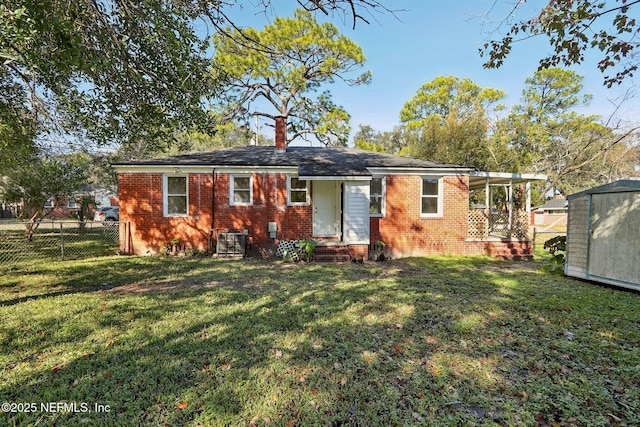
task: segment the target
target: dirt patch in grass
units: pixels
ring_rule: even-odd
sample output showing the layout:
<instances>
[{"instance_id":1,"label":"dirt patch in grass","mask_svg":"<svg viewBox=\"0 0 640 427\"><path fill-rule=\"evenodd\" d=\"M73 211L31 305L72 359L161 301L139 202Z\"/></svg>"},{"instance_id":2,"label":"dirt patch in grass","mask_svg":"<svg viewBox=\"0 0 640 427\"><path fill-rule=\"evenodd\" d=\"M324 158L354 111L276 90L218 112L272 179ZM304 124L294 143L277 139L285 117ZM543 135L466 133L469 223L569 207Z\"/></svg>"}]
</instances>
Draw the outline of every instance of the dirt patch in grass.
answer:
<instances>
[{"instance_id":1,"label":"dirt patch in grass","mask_svg":"<svg viewBox=\"0 0 640 427\"><path fill-rule=\"evenodd\" d=\"M107 293L118 294L153 294L171 292L177 292L193 290L205 290L217 288L226 288L245 287L235 283L215 281L200 281L196 282L186 279L171 279L167 279L148 281L143 281L130 284L118 285L103 284L99 289L103 290Z\"/></svg>"}]
</instances>

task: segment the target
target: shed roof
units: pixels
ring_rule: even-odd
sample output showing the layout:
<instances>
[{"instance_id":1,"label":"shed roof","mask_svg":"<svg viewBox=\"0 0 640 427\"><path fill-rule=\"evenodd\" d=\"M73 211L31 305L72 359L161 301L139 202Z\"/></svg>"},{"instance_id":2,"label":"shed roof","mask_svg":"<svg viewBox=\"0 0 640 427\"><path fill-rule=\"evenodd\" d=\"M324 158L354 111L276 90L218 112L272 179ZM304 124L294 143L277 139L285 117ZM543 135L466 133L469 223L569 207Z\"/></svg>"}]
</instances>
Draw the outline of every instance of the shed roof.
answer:
<instances>
[{"instance_id":1,"label":"shed roof","mask_svg":"<svg viewBox=\"0 0 640 427\"><path fill-rule=\"evenodd\" d=\"M590 194L612 193L615 192L640 192L640 179L627 179L623 180L619 180L612 183L607 184L592 188L567 196L567 199L570 200L584 196Z\"/></svg>"},{"instance_id":2,"label":"shed roof","mask_svg":"<svg viewBox=\"0 0 640 427\"><path fill-rule=\"evenodd\" d=\"M417 170L431 170L455 173L471 173L475 168L465 166L399 156L350 148L302 147L288 147L285 152L276 153L273 147L261 146L244 146L205 152L161 158L119 163L114 165L120 169L136 166L161 166L174 167L197 166L226 167L297 167L299 175L311 177L334 176L371 176L370 168L412 169Z\"/></svg>"}]
</instances>

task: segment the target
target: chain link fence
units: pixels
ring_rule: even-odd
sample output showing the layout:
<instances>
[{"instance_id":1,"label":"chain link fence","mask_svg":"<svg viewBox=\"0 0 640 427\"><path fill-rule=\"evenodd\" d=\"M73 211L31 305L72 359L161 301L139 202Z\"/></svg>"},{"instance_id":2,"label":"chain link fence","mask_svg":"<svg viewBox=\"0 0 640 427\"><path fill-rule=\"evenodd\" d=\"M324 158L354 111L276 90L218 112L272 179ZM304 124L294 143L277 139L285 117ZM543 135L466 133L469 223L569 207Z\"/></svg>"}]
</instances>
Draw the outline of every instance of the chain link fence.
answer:
<instances>
[{"instance_id":1,"label":"chain link fence","mask_svg":"<svg viewBox=\"0 0 640 427\"><path fill-rule=\"evenodd\" d=\"M0 266L35 260L47 261L68 260L73 260L119 254L119 223L87 222L81 225L76 221L60 221L44 220L31 234L27 232L26 223L17 221L0 221Z\"/></svg>"}]
</instances>

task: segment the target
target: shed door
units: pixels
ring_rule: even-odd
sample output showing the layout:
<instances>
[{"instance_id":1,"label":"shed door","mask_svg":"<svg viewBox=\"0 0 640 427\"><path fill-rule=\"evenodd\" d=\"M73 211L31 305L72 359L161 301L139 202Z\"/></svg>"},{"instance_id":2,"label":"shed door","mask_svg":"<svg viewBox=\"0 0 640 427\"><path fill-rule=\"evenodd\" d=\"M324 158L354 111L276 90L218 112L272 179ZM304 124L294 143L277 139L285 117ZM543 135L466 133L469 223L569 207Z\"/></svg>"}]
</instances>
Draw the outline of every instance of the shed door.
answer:
<instances>
[{"instance_id":1,"label":"shed door","mask_svg":"<svg viewBox=\"0 0 640 427\"><path fill-rule=\"evenodd\" d=\"M640 284L640 252L637 247L640 236L640 193L621 193L594 194L592 198L592 208L591 239L589 249L589 275L632 284Z\"/></svg>"}]
</instances>

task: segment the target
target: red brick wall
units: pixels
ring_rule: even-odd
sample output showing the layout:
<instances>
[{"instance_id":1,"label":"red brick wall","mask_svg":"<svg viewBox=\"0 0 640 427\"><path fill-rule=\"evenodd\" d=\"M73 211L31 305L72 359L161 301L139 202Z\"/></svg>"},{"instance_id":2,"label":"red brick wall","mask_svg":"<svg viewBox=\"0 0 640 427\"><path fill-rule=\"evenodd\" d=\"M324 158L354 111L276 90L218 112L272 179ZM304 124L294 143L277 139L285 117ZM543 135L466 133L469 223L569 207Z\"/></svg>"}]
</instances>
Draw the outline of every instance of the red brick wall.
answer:
<instances>
[{"instance_id":1,"label":"red brick wall","mask_svg":"<svg viewBox=\"0 0 640 427\"><path fill-rule=\"evenodd\" d=\"M273 254L278 239L292 240L313 237L312 206L287 206L286 173L253 173L253 202L251 206L230 206L230 176L224 173L208 174L188 174L189 212L187 217L163 217L163 175L159 173L124 173L119 175L119 201L121 221L128 221L128 231L121 233L121 250L138 254L158 253L164 245L176 237L189 249L208 250L210 231L214 229L214 238L220 231L237 230L248 230L251 248L264 254ZM443 178L443 216L425 219L420 216L421 176L391 175L386 177L386 213L384 218L370 218L371 248L375 250L375 244L379 239L386 243L385 253L393 257L446 254L475 255L488 253L486 242L467 241L468 223L468 176L451 176ZM268 222L277 222L277 239L269 238ZM366 245L352 248L352 256L366 256Z\"/></svg>"},{"instance_id":2,"label":"red brick wall","mask_svg":"<svg viewBox=\"0 0 640 427\"><path fill-rule=\"evenodd\" d=\"M219 173L215 175L215 193L214 228L217 232L229 230L248 230L251 248L269 253L274 252L276 240L269 237L268 222L277 222L277 239L293 240L298 239L304 239L312 236L312 206L287 206L286 174L253 174L253 202L251 206L231 206L230 201L230 178L228 174Z\"/></svg>"},{"instance_id":3,"label":"red brick wall","mask_svg":"<svg viewBox=\"0 0 640 427\"><path fill-rule=\"evenodd\" d=\"M444 254L466 254L475 250L467 244L468 220L468 176L448 176L443 178L443 215L439 217L422 218L420 214L421 206L421 190L422 178L418 176L400 175L388 175L386 179L386 212L383 218L371 218L370 222L372 246L380 239L386 244L384 252L393 257Z\"/></svg>"},{"instance_id":4,"label":"red brick wall","mask_svg":"<svg viewBox=\"0 0 640 427\"><path fill-rule=\"evenodd\" d=\"M124 173L119 175L119 191L120 221L127 221L127 230L121 234L121 250L138 254L152 254L159 253L163 245L177 238L188 249L208 250L209 233L211 228L212 198L213 179L211 174L188 174L188 217L164 217L163 210L163 173Z\"/></svg>"}]
</instances>

